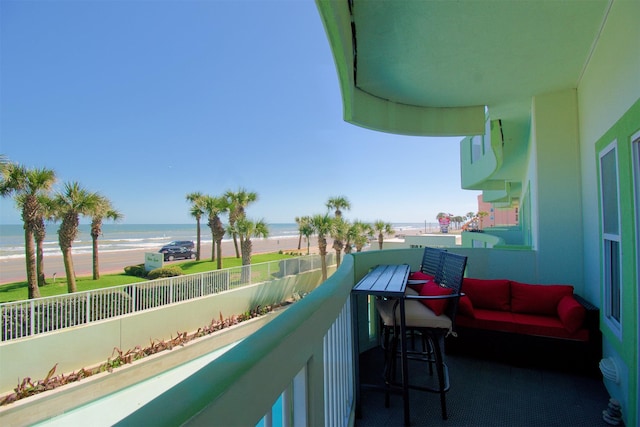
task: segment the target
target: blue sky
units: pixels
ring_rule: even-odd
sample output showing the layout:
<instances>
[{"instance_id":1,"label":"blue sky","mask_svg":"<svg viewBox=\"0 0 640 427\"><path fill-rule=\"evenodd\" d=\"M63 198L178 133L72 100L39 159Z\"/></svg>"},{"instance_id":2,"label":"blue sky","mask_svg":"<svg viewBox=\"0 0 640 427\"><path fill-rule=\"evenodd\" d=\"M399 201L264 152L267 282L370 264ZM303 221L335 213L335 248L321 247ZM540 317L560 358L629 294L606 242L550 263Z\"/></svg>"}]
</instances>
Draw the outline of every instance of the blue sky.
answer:
<instances>
[{"instance_id":1,"label":"blue sky","mask_svg":"<svg viewBox=\"0 0 640 427\"><path fill-rule=\"evenodd\" d=\"M477 192L460 189L459 138L424 138L399 136L371 131L344 122L337 75L325 32L313 1L1 1L0 6L0 152L13 161L32 167L47 167L56 170L60 183L77 181L89 190L103 193L124 216L124 223L191 223L185 194L195 191L216 195L242 187L258 193L260 199L248 209L248 217L273 223L294 221L294 217L324 212L328 197L345 195L353 206L344 216L365 221L380 219L391 222L433 222L440 211L461 215L477 210ZM0 224L16 224L22 222L12 200L0 200Z\"/></svg>"}]
</instances>

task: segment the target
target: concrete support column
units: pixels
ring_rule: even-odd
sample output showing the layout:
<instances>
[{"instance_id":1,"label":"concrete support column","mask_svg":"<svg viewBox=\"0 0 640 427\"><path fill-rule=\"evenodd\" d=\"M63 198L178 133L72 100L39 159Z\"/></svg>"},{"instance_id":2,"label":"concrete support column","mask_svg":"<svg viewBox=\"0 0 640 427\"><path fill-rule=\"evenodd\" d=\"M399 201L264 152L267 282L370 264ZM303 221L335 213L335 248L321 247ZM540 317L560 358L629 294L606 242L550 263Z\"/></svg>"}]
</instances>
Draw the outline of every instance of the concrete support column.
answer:
<instances>
[{"instance_id":1,"label":"concrete support column","mask_svg":"<svg viewBox=\"0 0 640 427\"><path fill-rule=\"evenodd\" d=\"M583 249L582 204L580 175L580 151L578 125L577 100L576 90L565 90L534 97L532 107L532 147L536 168L532 195L535 199L535 245L538 252L537 264L540 283L566 283L574 285L579 294L583 285Z\"/></svg>"}]
</instances>

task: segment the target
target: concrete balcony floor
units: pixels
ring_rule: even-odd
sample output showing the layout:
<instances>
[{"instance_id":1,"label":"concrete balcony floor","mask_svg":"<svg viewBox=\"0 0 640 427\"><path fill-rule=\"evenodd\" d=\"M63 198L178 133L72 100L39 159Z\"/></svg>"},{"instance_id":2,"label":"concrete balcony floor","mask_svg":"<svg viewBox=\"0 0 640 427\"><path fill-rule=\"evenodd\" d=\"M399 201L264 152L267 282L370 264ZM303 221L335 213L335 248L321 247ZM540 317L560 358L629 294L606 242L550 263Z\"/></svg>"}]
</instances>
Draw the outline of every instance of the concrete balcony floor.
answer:
<instances>
[{"instance_id":1,"label":"concrete balcony floor","mask_svg":"<svg viewBox=\"0 0 640 427\"><path fill-rule=\"evenodd\" d=\"M447 396L448 420L442 420L439 395L410 389L411 426L508 426L531 427L610 426L602 420L602 412L608 405L609 396L601 379L556 371L519 367L506 364L454 355L446 355L451 386ZM403 408L401 395L392 394L389 408L384 407L384 393L377 390L363 389L362 394L362 417L356 420L356 427L375 426L394 427L403 425ZM363 383L382 384L383 354L379 347L362 354L360 368ZM425 362L410 361L409 372L411 383L420 384L430 380Z\"/></svg>"}]
</instances>

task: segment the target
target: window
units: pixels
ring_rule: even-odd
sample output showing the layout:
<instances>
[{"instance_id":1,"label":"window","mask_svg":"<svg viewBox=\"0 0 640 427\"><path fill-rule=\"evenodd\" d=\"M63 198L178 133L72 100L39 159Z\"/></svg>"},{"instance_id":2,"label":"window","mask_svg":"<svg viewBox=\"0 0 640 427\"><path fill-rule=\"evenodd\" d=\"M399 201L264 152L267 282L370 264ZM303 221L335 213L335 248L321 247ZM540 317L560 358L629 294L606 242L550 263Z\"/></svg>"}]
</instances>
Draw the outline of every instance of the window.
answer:
<instances>
[{"instance_id":1,"label":"window","mask_svg":"<svg viewBox=\"0 0 640 427\"><path fill-rule=\"evenodd\" d=\"M600 155L601 217L602 224L603 256L604 310L605 316L616 330L620 331L621 311L621 244L619 212L618 168L617 159L617 143L614 141L603 150Z\"/></svg>"},{"instance_id":2,"label":"window","mask_svg":"<svg viewBox=\"0 0 640 427\"><path fill-rule=\"evenodd\" d=\"M483 155L483 136L473 136L471 140L471 163L477 162Z\"/></svg>"}]
</instances>

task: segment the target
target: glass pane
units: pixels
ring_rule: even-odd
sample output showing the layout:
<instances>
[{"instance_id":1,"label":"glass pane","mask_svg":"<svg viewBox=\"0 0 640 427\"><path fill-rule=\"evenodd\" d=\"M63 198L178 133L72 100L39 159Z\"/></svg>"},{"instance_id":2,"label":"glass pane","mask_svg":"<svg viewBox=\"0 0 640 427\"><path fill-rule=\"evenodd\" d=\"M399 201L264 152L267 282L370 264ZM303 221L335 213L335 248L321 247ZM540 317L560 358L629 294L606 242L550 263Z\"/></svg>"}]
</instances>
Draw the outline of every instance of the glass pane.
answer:
<instances>
[{"instance_id":1,"label":"glass pane","mask_svg":"<svg viewBox=\"0 0 640 427\"><path fill-rule=\"evenodd\" d=\"M616 149L614 148L602 157L600 161L601 165L602 197L603 225L603 233L610 234L618 235L618 199L617 178Z\"/></svg>"},{"instance_id":2,"label":"glass pane","mask_svg":"<svg viewBox=\"0 0 640 427\"><path fill-rule=\"evenodd\" d=\"M621 303L620 262L620 243L616 241L605 240L605 284L609 299L608 302L608 309L606 315L620 322Z\"/></svg>"}]
</instances>

